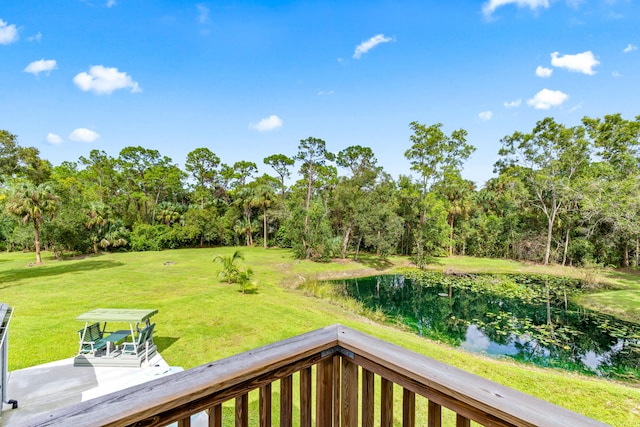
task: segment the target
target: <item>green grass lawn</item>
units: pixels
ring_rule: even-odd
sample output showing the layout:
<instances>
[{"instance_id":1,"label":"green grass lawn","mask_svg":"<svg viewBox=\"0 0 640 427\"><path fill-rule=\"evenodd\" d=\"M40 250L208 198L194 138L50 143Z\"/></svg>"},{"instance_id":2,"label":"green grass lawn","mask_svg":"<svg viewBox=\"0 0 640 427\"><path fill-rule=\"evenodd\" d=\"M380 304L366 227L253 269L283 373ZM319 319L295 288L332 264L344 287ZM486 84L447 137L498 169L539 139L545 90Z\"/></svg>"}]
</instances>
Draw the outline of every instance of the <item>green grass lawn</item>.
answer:
<instances>
[{"instance_id":1,"label":"green grass lawn","mask_svg":"<svg viewBox=\"0 0 640 427\"><path fill-rule=\"evenodd\" d=\"M168 364L189 368L335 323L341 323L399 345L616 426L640 426L640 388L553 370L547 370L470 354L364 318L328 301L311 297L298 289L298 284L309 280L370 275L408 265L405 258L391 258L385 261L366 256L359 262L334 262L325 264L294 260L290 251L277 249L242 248L246 260L238 262L241 268L252 267L259 292L252 294L241 294L237 285L228 285L216 277L221 265L211 262L215 255L230 255L235 248L189 249L172 251L112 254L61 261L56 261L45 255L43 266L28 266L34 259L34 254L6 253L0 256L0 302L9 303L15 310L10 329L9 369L13 370L73 356L77 353L77 330L84 325L74 319L77 315L94 308L157 308L160 312L152 319L157 323L155 341ZM459 270L504 272L536 269L540 267L499 260L479 260L462 257L438 260L438 268L452 267Z\"/></svg>"}]
</instances>

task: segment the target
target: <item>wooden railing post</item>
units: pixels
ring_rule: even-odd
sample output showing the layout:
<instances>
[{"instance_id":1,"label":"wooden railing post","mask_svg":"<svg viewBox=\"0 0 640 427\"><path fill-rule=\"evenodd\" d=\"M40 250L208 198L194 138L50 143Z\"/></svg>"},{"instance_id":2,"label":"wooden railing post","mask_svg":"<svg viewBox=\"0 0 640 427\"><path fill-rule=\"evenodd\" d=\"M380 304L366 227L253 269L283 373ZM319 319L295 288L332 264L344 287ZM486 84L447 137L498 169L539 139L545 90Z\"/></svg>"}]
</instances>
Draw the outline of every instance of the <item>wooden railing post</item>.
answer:
<instances>
[{"instance_id":1,"label":"wooden railing post","mask_svg":"<svg viewBox=\"0 0 640 427\"><path fill-rule=\"evenodd\" d=\"M311 367L301 369L300 374L300 427L312 427L312 371Z\"/></svg>"},{"instance_id":2,"label":"wooden railing post","mask_svg":"<svg viewBox=\"0 0 640 427\"><path fill-rule=\"evenodd\" d=\"M235 403L236 401L235 408L235 427L248 427L248 395L246 393L236 398Z\"/></svg>"},{"instance_id":3,"label":"wooden railing post","mask_svg":"<svg viewBox=\"0 0 640 427\"><path fill-rule=\"evenodd\" d=\"M442 410L441 405L437 404L430 400L429 399L428 406L428 427L441 427L442 414Z\"/></svg>"},{"instance_id":4,"label":"wooden railing post","mask_svg":"<svg viewBox=\"0 0 640 427\"><path fill-rule=\"evenodd\" d=\"M332 412L333 404L333 363L332 358L328 358L317 364L316 396L316 427L332 427L333 416Z\"/></svg>"},{"instance_id":5,"label":"wooden railing post","mask_svg":"<svg viewBox=\"0 0 640 427\"><path fill-rule=\"evenodd\" d=\"M292 376L288 376L281 379L280 382L280 427L292 427L292 423L293 393L293 389Z\"/></svg>"},{"instance_id":6,"label":"wooden railing post","mask_svg":"<svg viewBox=\"0 0 640 427\"><path fill-rule=\"evenodd\" d=\"M415 427L415 393L412 392L406 389L403 389L403 427Z\"/></svg>"},{"instance_id":7,"label":"wooden railing post","mask_svg":"<svg viewBox=\"0 0 640 427\"><path fill-rule=\"evenodd\" d=\"M177 427L190 427L191 425L191 420L190 416L187 417L182 419L178 421L177 425L179 426Z\"/></svg>"},{"instance_id":8,"label":"wooden railing post","mask_svg":"<svg viewBox=\"0 0 640 427\"><path fill-rule=\"evenodd\" d=\"M357 427L358 421L358 366L353 363L346 357L342 357L342 368L341 391L342 400L341 411L341 427Z\"/></svg>"},{"instance_id":9,"label":"wooden railing post","mask_svg":"<svg viewBox=\"0 0 640 427\"><path fill-rule=\"evenodd\" d=\"M467 418L459 414L457 414L456 419L456 427L470 427L470 420Z\"/></svg>"},{"instance_id":10,"label":"wooden railing post","mask_svg":"<svg viewBox=\"0 0 640 427\"><path fill-rule=\"evenodd\" d=\"M374 402L374 373L363 368L362 369L362 410L361 423L362 427L373 427L374 421L374 409L375 411Z\"/></svg>"},{"instance_id":11,"label":"wooden railing post","mask_svg":"<svg viewBox=\"0 0 640 427\"><path fill-rule=\"evenodd\" d=\"M260 388L259 395L259 409L260 427L271 427L272 419L272 384L270 383Z\"/></svg>"},{"instance_id":12,"label":"wooden railing post","mask_svg":"<svg viewBox=\"0 0 640 427\"><path fill-rule=\"evenodd\" d=\"M381 382L381 427L393 427L393 382L382 377Z\"/></svg>"},{"instance_id":13,"label":"wooden railing post","mask_svg":"<svg viewBox=\"0 0 640 427\"><path fill-rule=\"evenodd\" d=\"M337 354L332 357L333 361L333 427L340 427L341 411L341 368L341 357Z\"/></svg>"},{"instance_id":14,"label":"wooden railing post","mask_svg":"<svg viewBox=\"0 0 640 427\"><path fill-rule=\"evenodd\" d=\"M209 409L208 426L209 427L222 427L222 406L223 405L219 404L214 406Z\"/></svg>"}]
</instances>

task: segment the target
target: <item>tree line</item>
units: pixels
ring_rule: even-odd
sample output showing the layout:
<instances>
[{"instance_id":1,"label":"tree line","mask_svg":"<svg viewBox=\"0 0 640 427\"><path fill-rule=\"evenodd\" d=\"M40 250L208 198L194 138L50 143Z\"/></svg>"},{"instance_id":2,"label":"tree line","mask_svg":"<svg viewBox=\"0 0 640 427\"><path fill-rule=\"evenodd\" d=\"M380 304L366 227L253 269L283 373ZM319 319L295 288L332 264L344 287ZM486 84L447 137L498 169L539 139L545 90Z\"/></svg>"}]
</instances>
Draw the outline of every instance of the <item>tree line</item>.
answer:
<instances>
[{"instance_id":1,"label":"tree line","mask_svg":"<svg viewBox=\"0 0 640 427\"><path fill-rule=\"evenodd\" d=\"M502 138L493 177L481 189L461 176L462 165L476 149L467 142L467 132L461 128L446 135L441 124L410 123L411 134L404 154L411 166L407 173L395 179L383 170L371 149L357 144L331 154L322 139L311 137L300 141L297 153L274 154L263 159L272 172L258 176L256 163L242 160L228 166L209 147L197 148L187 154L183 169L157 150L131 146L121 150L117 158L95 149L86 156L54 167L32 147L20 147L16 135L0 129L0 184L1 188L0 247L6 250L35 250L39 264L41 246L57 255L123 250L138 251L188 247L254 245L291 248L298 258L321 260L358 255L363 252L386 256L393 254L409 255L420 267L431 257L457 254L578 265L637 266L640 260L640 116L629 121L614 113L600 118L583 117L580 125L568 127L549 117L537 122L530 132L517 131Z\"/></svg>"}]
</instances>

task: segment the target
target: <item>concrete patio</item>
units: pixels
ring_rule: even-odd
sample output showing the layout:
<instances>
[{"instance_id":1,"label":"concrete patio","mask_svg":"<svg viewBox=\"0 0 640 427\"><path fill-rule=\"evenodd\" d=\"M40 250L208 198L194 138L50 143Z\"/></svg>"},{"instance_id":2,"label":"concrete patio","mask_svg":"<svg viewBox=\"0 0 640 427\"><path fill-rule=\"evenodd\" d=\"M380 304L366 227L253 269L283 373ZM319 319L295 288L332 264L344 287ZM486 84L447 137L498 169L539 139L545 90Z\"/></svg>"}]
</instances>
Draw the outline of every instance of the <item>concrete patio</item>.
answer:
<instances>
[{"instance_id":1,"label":"concrete patio","mask_svg":"<svg viewBox=\"0 0 640 427\"><path fill-rule=\"evenodd\" d=\"M0 426L18 426L26 424L27 420L35 416L41 416L57 409L94 398L183 370L181 367L170 367L160 355L156 354L149 362L148 366L136 367L94 367L88 366L74 367L74 357L45 364L9 372L8 376L7 393L8 399L18 400L18 408L12 409L11 405L4 404L0 417Z\"/></svg>"}]
</instances>

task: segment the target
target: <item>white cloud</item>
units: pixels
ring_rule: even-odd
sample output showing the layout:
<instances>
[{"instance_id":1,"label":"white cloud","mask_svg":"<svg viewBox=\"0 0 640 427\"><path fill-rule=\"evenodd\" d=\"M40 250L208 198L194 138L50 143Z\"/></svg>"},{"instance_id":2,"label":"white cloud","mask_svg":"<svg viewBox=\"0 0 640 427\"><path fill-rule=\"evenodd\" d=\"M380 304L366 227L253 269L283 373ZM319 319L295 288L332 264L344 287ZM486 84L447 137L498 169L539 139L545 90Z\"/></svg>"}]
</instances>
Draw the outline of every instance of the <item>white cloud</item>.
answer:
<instances>
[{"instance_id":1,"label":"white cloud","mask_svg":"<svg viewBox=\"0 0 640 427\"><path fill-rule=\"evenodd\" d=\"M358 59L364 54L376 46L382 43L386 43L394 40L390 37L385 37L384 34L379 34L359 44L355 49L353 56L354 59Z\"/></svg>"},{"instance_id":2,"label":"white cloud","mask_svg":"<svg viewBox=\"0 0 640 427\"><path fill-rule=\"evenodd\" d=\"M628 44L623 50L624 53L629 53L638 49L638 47L634 45L630 44Z\"/></svg>"},{"instance_id":3,"label":"white cloud","mask_svg":"<svg viewBox=\"0 0 640 427\"><path fill-rule=\"evenodd\" d=\"M117 4L116 0L107 0L106 7L109 8L110 8L116 5Z\"/></svg>"},{"instance_id":4,"label":"white cloud","mask_svg":"<svg viewBox=\"0 0 640 427\"><path fill-rule=\"evenodd\" d=\"M130 88L132 93L142 92L142 90L137 82L133 81L131 77L124 72L119 72L117 68L110 68L99 65L90 67L89 73L83 72L76 75L73 80L77 87L84 91L91 91L97 94L110 94L116 90Z\"/></svg>"},{"instance_id":5,"label":"white cloud","mask_svg":"<svg viewBox=\"0 0 640 427\"><path fill-rule=\"evenodd\" d=\"M84 128L78 128L73 131L69 136L70 140L78 142L93 142L98 139L100 135L94 131Z\"/></svg>"},{"instance_id":6,"label":"white cloud","mask_svg":"<svg viewBox=\"0 0 640 427\"><path fill-rule=\"evenodd\" d=\"M204 24L208 22L209 21L209 17L210 9L205 6L205 5L201 4L197 4L196 6L198 13L198 21L200 24Z\"/></svg>"},{"instance_id":7,"label":"white cloud","mask_svg":"<svg viewBox=\"0 0 640 427\"><path fill-rule=\"evenodd\" d=\"M498 8L510 4L514 4L521 8L524 7L528 7L532 10L535 10L541 7L545 8L549 7L549 0L489 0L483 4L482 10L485 16L489 16Z\"/></svg>"},{"instance_id":8,"label":"white cloud","mask_svg":"<svg viewBox=\"0 0 640 427\"><path fill-rule=\"evenodd\" d=\"M488 121L492 119L493 113L492 111L485 111L478 114L479 118L483 121Z\"/></svg>"},{"instance_id":9,"label":"white cloud","mask_svg":"<svg viewBox=\"0 0 640 427\"><path fill-rule=\"evenodd\" d=\"M256 124L250 123L249 128L254 129L260 132L266 132L274 130L280 128L284 122L276 115L272 115L268 117L261 120Z\"/></svg>"},{"instance_id":10,"label":"white cloud","mask_svg":"<svg viewBox=\"0 0 640 427\"><path fill-rule=\"evenodd\" d=\"M551 107L558 106L565 102L568 98L568 95L560 91L554 90L550 90L545 88L540 91L531 99L527 100L527 104L534 107L536 109L550 109Z\"/></svg>"},{"instance_id":11,"label":"white cloud","mask_svg":"<svg viewBox=\"0 0 640 427\"><path fill-rule=\"evenodd\" d=\"M332 90L328 90L330 91L320 91L316 94L320 96L324 96L333 95L335 92Z\"/></svg>"},{"instance_id":12,"label":"white cloud","mask_svg":"<svg viewBox=\"0 0 640 427\"><path fill-rule=\"evenodd\" d=\"M583 103L581 102L579 103L567 111L569 113L582 109Z\"/></svg>"},{"instance_id":13,"label":"white cloud","mask_svg":"<svg viewBox=\"0 0 640 427\"><path fill-rule=\"evenodd\" d=\"M576 9L580 9L579 8L585 0L566 0L567 5L572 8Z\"/></svg>"},{"instance_id":14,"label":"white cloud","mask_svg":"<svg viewBox=\"0 0 640 427\"><path fill-rule=\"evenodd\" d=\"M41 41L42 37L42 36L41 32L38 32L38 33L34 35L27 38L28 41L33 42L37 42Z\"/></svg>"},{"instance_id":15,"label":"white cloud","mask_svg":"<svg viewBox=\"0 0 640 427\"><path fill-rule=\"evenodd\" d=\"M512 101L508 102L504 102L504 106L507 108L515 108L520 106L521 104L521 99L519 99Z\"/></svg>"},{"instance_id":16,"label":"white cloud","mask_svg":"<svg viewBox=\"0 0 640 427\"><path fill-rule=\"evenodd\" d=\"M46 140L47 143L54 144L59 144L63 142L62 138L58 135L53 133L48 133L45 140Z\"/></svg>"},{"instance_id":17,"label":"white cloud","mask_svg":"<svg viewBox=\"0 0 640 427\"><path fill-rule=\"evenodd\" d=\"M57 64L56 60L46 60L42 59L37 61L32 62L22 71L26 72L31 73L37 76L42 72L46 72L47 76L53 70L57 68Z\"/></svg>"},{"instance_id":18,"label":"white cloud","mask_svg":"<svg viewBox=\"0 0 640 427\"><path fill-rule=\"evenodd\" d=\"M551 63L554 67L563 68L573 72L580 72L589 75L593 75L596 73L592 68L601 63L596 59L591 51L587 51L585 52L573 55L567 55L559 56L559 52L553 52L551 55Z\"/></svg>"},{"instance_id":19,"label":"white cloud","mask_svg":"<svg viewBox=\"0 0 640 427\"><path fill-rule=\"evenodd\" d=\"M612 73L612 77L617 78L622 77L622 74L621 73L617 71L613 71Z\"/></svg>"},{"instance_id":20,"label":"white cloud","mask_svg":"<svg viewBox=\"0 0 640 427\"><path fill-rule=\"evenodd\" d=\"M553 71L553 69L540 66L539 65L536 69L536 76L544 78L547 78L551 76Z\"/></svg>"},{"instance_id":21,"label":"white cloud","mask_svg":"<svg viewBox=\"0 0 640 427\"><path fill-rule=\"evenodd\" d=\"M7 45L17 41L19 38L18 32L16 26L13 24L10 25L1 19L0 20L0 44Z\"/></svg>"}]
</instances>

